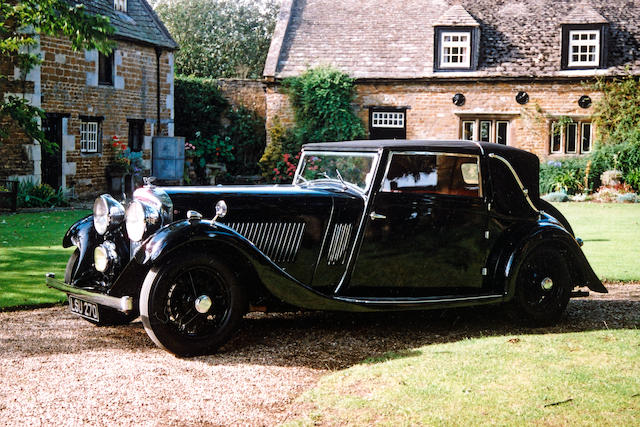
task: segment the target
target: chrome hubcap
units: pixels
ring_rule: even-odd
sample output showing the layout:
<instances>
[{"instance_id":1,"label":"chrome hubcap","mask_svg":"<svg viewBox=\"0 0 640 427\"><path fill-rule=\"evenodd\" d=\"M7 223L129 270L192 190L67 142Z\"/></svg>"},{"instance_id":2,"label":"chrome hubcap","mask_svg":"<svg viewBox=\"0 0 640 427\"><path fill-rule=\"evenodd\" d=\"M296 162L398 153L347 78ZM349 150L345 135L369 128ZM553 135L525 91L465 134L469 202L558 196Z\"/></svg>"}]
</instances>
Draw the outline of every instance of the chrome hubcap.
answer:
<instances>
[{"instance_id":1,"label":"chrome hubcap","mask_svg":"<svg viewBox=\"0 0 640 427\"><path fill-rule=\"evenodd\" d=\"M542 289L547 291L552 289L553 285L553 282L551 278L547 277L541 281L541 287Z\"/></svg>"},{"instance_id":2,"label":"chrome hubcap","mask_svg":"<svg viewBox=\"0 0 640 427\"><path fill-rule=\"evenodd\" d=\"M212 305L212 301L210 297L206 295L202 295L195 299L195 308L198 312L203 314L208 312Z\"/></svg>"}]
</instances>

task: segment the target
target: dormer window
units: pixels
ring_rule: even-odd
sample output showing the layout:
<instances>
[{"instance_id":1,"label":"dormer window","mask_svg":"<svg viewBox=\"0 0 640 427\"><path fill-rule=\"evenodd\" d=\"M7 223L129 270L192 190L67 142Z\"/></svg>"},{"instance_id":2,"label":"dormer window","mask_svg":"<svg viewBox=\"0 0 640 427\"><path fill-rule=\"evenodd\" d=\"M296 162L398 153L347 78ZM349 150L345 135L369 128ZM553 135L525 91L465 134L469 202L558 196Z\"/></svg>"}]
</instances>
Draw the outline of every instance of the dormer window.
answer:
<instances>
[{"instance_id":1,"label":"dormer window","mask_svg":"<svg viewBox=\"0 0 640 427\"><path fill-rule=\"evenodd\" d=\"M442 31L440 35L441 36L440 45L440 68L470 68L471 37L471 32L460 32Z\"/></svg>"},{"instance_id":2,"label":"dormer window","mask_svg":"<svg viewBox=\"0 0 640 427\"><path fill-rule=\"evenodd\" d=\"M600 13L587 3L578 3L562 21L562 46L561 69L585 69L606 68L606 39L608 22Z\"/></svg>"},{"instance_id":3,"label":"dormer window","mask_svg":"<svg viewBox=\"0 0 640 427\"><path fill-rule=\"evenodd\" d=\"M597 67L601 64L599 62L600 56L600 30L570 30L568 36L568 67Z\"/></svg>"},{"instance_id":4,"label":"dormer window","mask_svg":"<svg viewBox=\"0 0 640 427\"><path fill-rule=\"evenodd\" d=\"M460 5L454 5L443 14L434 24L434 71L467 71L477 69L480 33L480 24Z\"/></svg>"},{"instance_id":5,"label":"dormer window","mask_svg":"<svg viewBox=\"0 0 640 427\"><path fill-rule=\"evenodd\" d=\"M127 10L127 0L114 0L114 9L118 11L125 12L126 14Z\"/></svg>"}]
</instances>

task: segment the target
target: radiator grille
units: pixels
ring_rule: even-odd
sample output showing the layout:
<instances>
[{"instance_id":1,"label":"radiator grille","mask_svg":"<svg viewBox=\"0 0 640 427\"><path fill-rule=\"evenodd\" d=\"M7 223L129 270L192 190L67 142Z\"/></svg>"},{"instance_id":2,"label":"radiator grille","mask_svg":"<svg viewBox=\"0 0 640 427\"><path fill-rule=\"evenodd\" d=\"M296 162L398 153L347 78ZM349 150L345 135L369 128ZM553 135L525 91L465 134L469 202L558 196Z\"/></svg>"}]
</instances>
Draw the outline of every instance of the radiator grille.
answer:
<instances>
[{"instance_id":1,"label":"radiator grille","mask_svg":"<svg viewBox=\"0 0 640 427\"><path fill-rule=\"evenodd\" d=\"M342 264L345 262L346 252L352 229L352 224L346 223L348 224L337 224L335 225L328 252L327 257L327 261L329 265Z\"/></svg>"},{"instance_id":2,"label":"radiator grille","mask_svg":"<svg viewBox=\"0 0 640 427\"><path fill-rule=\"evenodd\" d=\"M299 250L306 224L303 222L265 222L261 223L251 222L244 222L240 223L230 223L226 225L231 228L250 241L259 249L275 262L293 262Z\"/></svg>"}]
</instances>

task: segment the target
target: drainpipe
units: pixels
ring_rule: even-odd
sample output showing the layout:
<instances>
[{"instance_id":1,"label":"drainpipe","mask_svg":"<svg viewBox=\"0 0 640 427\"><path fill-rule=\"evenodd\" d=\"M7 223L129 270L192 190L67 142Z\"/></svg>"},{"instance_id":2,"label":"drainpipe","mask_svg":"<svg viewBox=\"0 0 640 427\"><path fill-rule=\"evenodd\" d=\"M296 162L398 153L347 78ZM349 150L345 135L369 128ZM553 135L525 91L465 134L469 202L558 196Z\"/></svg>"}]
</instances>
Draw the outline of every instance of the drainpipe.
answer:
<instances>
[{"instance_id":1,"label":"drainpipe","mask_svg":"<svg viewBox=\"0 0 640 427\"><path fill-rule=\"evenodd\" d=\"M157 97L157 121L155 134L160 136L160 131L161 109L161 105L160 82L160 61L162 50L158 47L155 48L156 57L157 61L156 60L157 65L156 69Z\"/></svg>"}]
</instances>

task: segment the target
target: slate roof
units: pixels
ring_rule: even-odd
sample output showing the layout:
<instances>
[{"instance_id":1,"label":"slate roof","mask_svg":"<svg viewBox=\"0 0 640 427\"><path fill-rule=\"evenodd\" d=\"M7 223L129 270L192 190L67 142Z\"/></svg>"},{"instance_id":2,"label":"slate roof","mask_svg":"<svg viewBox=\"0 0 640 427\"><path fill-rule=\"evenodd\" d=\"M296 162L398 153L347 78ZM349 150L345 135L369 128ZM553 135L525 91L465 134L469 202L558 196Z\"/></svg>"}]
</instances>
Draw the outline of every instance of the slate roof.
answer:
<instances>
[{"instance_id":1,"label":"slate roof","mask_svg":"<svg viewBox=\"0 0 640 427\"><path fill-rule=\"evenodd\" d=\"M623 75L627 66L635 74L640 74L640 0L591 0L584 2L563 0L407 0L384 2L373 0L284 0L264 70L265 76L279 78L298 75L310 67L321 65L332 65L357 78L372 79L507 78L577 77L598 74ZM474 71L450 72L433 72L434 40L434 24L453 20L468 20L462 11L480 25L480 47L478 69ZM562 23L601 23L607 21L607 70L561 70Z\"/></svg>"},{"instance_id":2,"label":"slate roof","mask_svg":"<svg viewBox=\"0 0 640 427\"><path fill-rule=\"evenodd\" d=\"M118 38L139 42L172 50L178 47L177 43L173 39L167 29L146 0L127 0L127 13L116 11L113 6L113 0L68 0L70 3L83 4L87 12L107 16L110 20L111 24L115 29L115 36Z\"/></svg>"}]
</instances>

